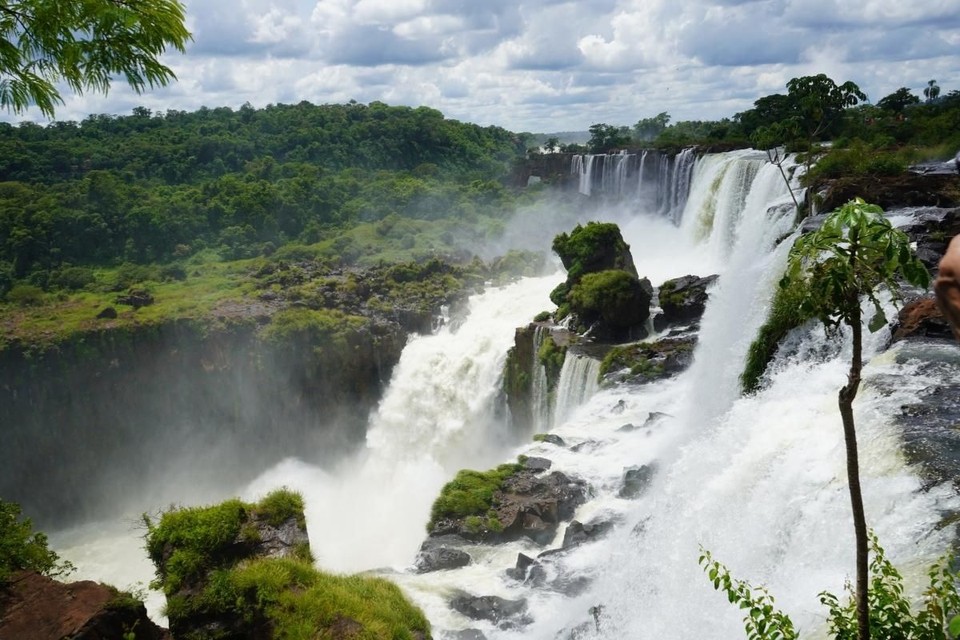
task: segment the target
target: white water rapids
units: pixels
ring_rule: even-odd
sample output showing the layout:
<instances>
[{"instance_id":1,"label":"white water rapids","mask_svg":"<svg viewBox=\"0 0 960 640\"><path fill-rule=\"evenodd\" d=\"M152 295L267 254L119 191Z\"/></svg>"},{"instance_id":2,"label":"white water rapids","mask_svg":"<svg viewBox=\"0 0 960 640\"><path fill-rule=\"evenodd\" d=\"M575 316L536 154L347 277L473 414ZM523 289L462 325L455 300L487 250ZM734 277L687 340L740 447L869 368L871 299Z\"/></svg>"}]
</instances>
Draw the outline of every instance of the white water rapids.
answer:
<instances>
[{"instance_id":1,"label":"white water rapids","mask_svg":"<svg viewBox=\"0 0 960 640\"><path fill-rule=\"evenodd\" d=\"M284 484L305 494L310 541L321 567L337 571L376 570L397 581L430 617L436 639L445 631L478 628L490 639L569 637L569 629L582 625L580 638L680 639L690 637L722 640L743 637L740 611L715 592L696 562L702 544L739 577L767 586L808 638L824 637L824 612L816 596L824 588L839 593L853 572L853 541L836 392L845 380L850 345L817 329L796 333L793 354L776 359L762 392L741 398L736 384L747 348L763 318L790 241L776 245L791 230L793 214L779 171L754 151L707 156L697 162L681 225L641 212L620 222L640 273L655 283L688 273L721 276L710 297L692 367L676 378L647 386L603 388L578 405L562 399L551 431L563 437L569 447L530 442L530 434L510 434L494 407L502 366L515 329L549 306L548 293L562 276L528 279L472 298L469 317L458 330L413 340L405 350L385 396L371 420L365 450L336 469L323 470L298 460L286 460L240 492L250 499ZM578 521L613 520L618 524L606 538L569 551L552 570L561 583L587 577L590 583L581 589L529 588L503 575L521 552L534 556L543 549L530 542L468 548L474 562L462 569L417 575L410 570L433 501L442 485L460 468L486 469L522 453L550 458L555 468L588 481L593 496L577 513ZM944 487L922 491L915 471L906 465L892 416L934 380L912 363L898 364L890 351L870 360L856 408L868 522L914 589L926 566L947 548L952 529L936 530L942 511L959 506L953 491ZM101 531L96 543L83 543L76 531L52 538L67 558L79 563L82 576L109 579L121 586L150 577L142 558L125 573L99 548L111 539ZM531 625L511 630L467 619L446 605L457 588L475 594L527 599ZM652 483L637 500L618 498L625 467L653 465ZM623 424L643 425L653 411L667 416L647 427L622 432ZM884 332L867 338L871 357L884 345ZM587 610L602 604L599 631ZM873 382L883 376L898 381L882 388Z\"/></svg>"}]
</instances>

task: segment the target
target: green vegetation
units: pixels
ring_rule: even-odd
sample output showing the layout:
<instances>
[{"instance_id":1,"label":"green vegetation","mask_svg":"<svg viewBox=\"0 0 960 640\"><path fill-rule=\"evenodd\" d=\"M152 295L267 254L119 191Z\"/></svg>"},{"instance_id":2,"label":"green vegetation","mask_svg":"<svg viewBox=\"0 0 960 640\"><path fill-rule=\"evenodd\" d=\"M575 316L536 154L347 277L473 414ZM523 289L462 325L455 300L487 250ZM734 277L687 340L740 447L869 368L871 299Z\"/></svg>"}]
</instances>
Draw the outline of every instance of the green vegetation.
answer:
<instances>
[{"instance_id":1,"label":"green vegetation","mask_svg":"<svg viewBox=\"0 0 960 640\"><path fill-rule=\"evenodd\" d=\"M45 115L53 117L55 105L64 102L56 86L62 83L78 94L88 90L107 92L115 75L122 75L138 94L148 87L164 86L175 78L173 71L159 62L159 57L169 46L182 53L191 36L184 26L185 8L178 0L155 0L149 3L112 0L63 0L53 3L36 0L21 0L15 3L4 3L0 13L0 29L4 36L4 52L0 62L0 106L18 112L25 110L31 103L37 105Z\"/></svg>"},{"instance_id":2,"label":"green vegetation","mask_svg":"<svg viewBox=\"0 0 960 640\"><path fill-rule=\"evenodd\" d=\"M777 287L768 316L748 350L745 366L740 378L741 389L747 394L759 389L761 380L780 343L789 332L812 318L799 305L806 296L805 282L796 282L788 287Z\"/></svg>"},{"instance_id":3,"label":"green vegetation","mask_svg":"<svg viewBox=\"0 0 960 640\"><path fill-rule=\"evenodd\" d=\"M302 496L284 489L273 492L254 505L232 499L216 506L173 510L162 515L157 524L148 519L147 550L157 569L156 588L162 588L167 598L167 614L179 638L247 637L257 630L270 629L272 637L291 639L324 637L333 629L344 628L355 638L414 638L418 632L429 636L429 624L421 612L406 600L397 586L381 578L329 575L313 568L309 548L299 544L293 551L293 557L275 558L255 557L255 545L259 543L258 522L275 527L292 518L304 528ZM212 620L219 621L212 628L201 626Z\"/></svg>"},{"instance_id":4,"label":"green vegetation","mask_svg":"<svg viewBox=\"0 0 960 640\"><path fill-rule=\"evenodd\" d=\"M817 165L804 181L813 185L835 175L889 175L903 170L907 164L923 161L949 159L960 146L960 89L942 95L935 79L926 83L923 102L905 86L871 104L858 86L850 81L838 83L824 74L792 78L786 85L786 92L759 97L751 108L719 121L681 121L672 123L668 113L642 118L631 128L600 123L590 126L591 138L586 146L558 145L560 151L601 153L615 150L653 146L666 149L675 149L696 144L716 148L744 147L748 146L769 149L782 145L793 151L810 151L808 169L819 156ZM829 149L817 147L819 142L834 141Z\"/></svg>"},{"instance_id":5,"label":"green vegetation","mask_svg":"<svg viewBox=\"0 0 960 640\"><path fill-rule=\"evenodd\" d=\"M278 527L291 518L295 519L299 527L305 529L306 525L304 513L304 502L302 496L298 493L280 488L270 493L259 501L255 506L252 512L254 519L265 521L273 527Z\"/></svg>"},{"instance_id":6,"label":"green vegetation","mask_svg":"<svg viewBox=\"0 0 960 640\"><path fill-rule=\"evenodd\" d=\"M625 256L629 255L629 247L623 239L619 227L613 223L591 222L584 225L578 225L568 234L562 233L553 238L552 249L560 258L568 274L568 286L578 281L584 274L604 270L623 270L636 273L634 265L626 263ZM555 304L561 304L554 299Z\"/></svg>"},{"instance_id":7,"label":"green vegetation","mask_svg":"<svg viewBox=\"0 0 960 640\"><path fill-rule=\"evenodd\" d=\"M656 362L647 354L656 346L649 343L616 346L609 350L604 357L599 368L598 378L602 379L609 372L628 368L631 376L642 376L649 379L659 378L664 372L664 365L660 362Z\"/></svg>"},{"instance_id":8,"label":"green vegetation","mask_svg":"<svg viewBox=\"0 0 960 640\"><path fill-rule=\"evenodd\" d=\"M296 105L274 105L258 110L248 106L153 114L142 107L129 117L91 116L80 123L59 122L45 128L28 123L0 128L0 296L20 281L52 292L62 286L55 274L71 268L112 268L124 262L140 265L167 265L203 254L203 263L271 254L292 242L317 256L344 263L460 255L468 259L478 243L503 231L502 219L511 213L518 198L499 182L523 150L514 135L502 129L462 124L428 108L390 107L382 103L315 106L304 102Z\"/></svg>"},{"instance_id":9,"label":"green vegetation","mask_svg":"<svg viewBox=\"0 0 960 640\"><path fill-rule=\"evenodd\" d=\"M645 320L649 313L650 294L643 289L639 280L630 273L620 270L607 270L594 273L586 273L578 283L572 286L566 298L570 311L577 314L583 325L588 326L599 320L604 322L606 326L621 329L629 328Z\"/></svg>"},{"instance_id":10,"label":"green vegetation","mask_svg":"<svg viewBox=\"0 0 960 640\"><path fill-rule=\"evenodd\" d=\"M337 576L318 571L305 562L292 559L274 558L255 560L240 564L234 568L217 572L212 578L209 587L200 597L204 602L204 610L233 614L249 625L268 623L273 631L272 637L288 640L307 640L327 636L331 629L344 628L351 630L350 637L374 640L385 638L413 639L418 632L429 636L430 626L422 612L408 601L397 586L386 579L362 576Z\"/></svg>"},{"instance_id":11,"label":"green vegetation","mask_svg":"<svg viewBox=\"0 0 960 640\"><path fill-rule=\"evenodd\" d=\"M871 636L868 606L868 536L860 484L856 433L852 404L858 392L862 368L862 297L873 303L875 312L868 324L869 331L876 331L888 324L877 295L881 287L897 296L901 280L924 289L929 285L929 274L910 248L910 242L905 233L893 228L880 207L868 204L858 198L831 213L817 230L805 234L796 240L789 254L787 270L779 286L784 289L795 288L799 317L818 317L829 331L845 325L852 331L852 355L847 382L839 391L839 408L843 424L848 478L856 541L857 580L856 584L857 632L859 640L868 640Z\"/></svg>"},{"instance_id":12,"label":"green vegetation","mask_svg":"<svg viewBox=\"0 0 960 640\"><path fill-rule=\"evenodd\" d=\"M869 627L876 637L887 639L916 640L950 640L960 637L960 595L957 591L960 575L952 568L953 558L944 558L928 570L929 585L924 592L920 608L915 613L904 589L902 576L887 558L876 536L871 534L870 543L872 554L869 569L871 586L868 597ZM725 593L730 602L746 612L743 619L746 636L753 640L795 640L800 637L788 615L776 608L773 596L763 587L755 587L744 581L733 578L727 568L704 551L698 560L716 589ZM833 593L821 592L819 601L828 608L828 630L834 640L856 640L858 635L856 596L848 584L848 598L844 604Z\"/></svg>"},{"instance_id":13,"label":"green vegetation","mask_svg":"<svg viewBox=\"0 0 960 640\"><path fill-rule=\"evenodd\" d=\"M549 389L553 390L559 382L560 375L566 355L567 350L566 346L558 346L550 335L545 337L538 350L537 356L538 362L544 366Z\"/></svg>"},{"instance_id":14,"label":"green vegetation","mask_svg":"<svg viewBox=\"0 0 960 640\"><path fill-rule=\"evenodd\" d=\"M21 518L21 507L17 504L0 499L0 585L7 581L12 573L21 570L34 571L50 577L67 575L75 569L68 561L61 561L58 555L48 548L48 543L45 534L33 531L31 520Z\"/></svg>"},{"instance_id":15,"label":"green vegetation","mask_svg":"<svg viewBox=\"0 0 960 640\"><path fill-rule=\"evenodd\" d=\"M471 521L477 528L483 525L483 519L491 519L489 513L493 505L493 496L502 486L504 481L522 469L522 465L518 463L507 463L485 472L470 470L462 470L449 482L445 484L432 507L430 520L427 526L428 532L442 519L448 518L453 519L473 516L477 519Z\"/></svg>"}]
</instances>

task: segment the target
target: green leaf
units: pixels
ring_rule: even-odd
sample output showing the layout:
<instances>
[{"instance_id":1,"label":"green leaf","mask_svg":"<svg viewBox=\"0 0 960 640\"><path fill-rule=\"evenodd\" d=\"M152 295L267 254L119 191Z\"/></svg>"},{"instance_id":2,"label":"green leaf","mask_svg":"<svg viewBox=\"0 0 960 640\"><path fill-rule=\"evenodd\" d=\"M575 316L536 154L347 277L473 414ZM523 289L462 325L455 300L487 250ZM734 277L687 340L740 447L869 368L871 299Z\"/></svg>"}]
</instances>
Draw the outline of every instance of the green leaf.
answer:
<instances>
[{"instance_id":1,"label":"green leaf","mask_svg":"<svg viewBox=\"0 0 960 640\"><path fill-rule=\"evenodd\" d=\"M960 614L952 618L949 623L948 628L949 633L952 637L956 637L960 636Z\"/></svg>"}]
</instances>

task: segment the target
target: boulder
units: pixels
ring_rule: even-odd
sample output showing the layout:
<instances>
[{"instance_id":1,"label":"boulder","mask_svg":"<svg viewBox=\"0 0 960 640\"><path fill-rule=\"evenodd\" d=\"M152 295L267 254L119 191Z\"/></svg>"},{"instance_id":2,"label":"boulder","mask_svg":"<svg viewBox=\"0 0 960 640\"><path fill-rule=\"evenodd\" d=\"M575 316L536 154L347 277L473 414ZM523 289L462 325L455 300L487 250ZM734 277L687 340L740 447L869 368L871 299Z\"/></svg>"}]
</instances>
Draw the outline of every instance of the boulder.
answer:
<instances>
[{"instance_id":1,"label":"boulder","mask_svg":"<svg viewBox=\"0 0 960 640\"><path fill-rule=\"evenodd\" d=\"M542 477L529 472L521 472L507 479L502 490L496 495L494 508L497 518L503 525L502 538L513 539L526 536L542 544L552 539L561 521L572 518L575 509L586 501L587 493L585 482L568 476L561 472L556 471Z\"/></svg>"},{"instance_id":2,"label":"boulder","mask_svg":"<svg viewBox=\"0 0 960 640\"><path fill-rule=\"evenodd\" d=\"M908 303L899 311L897 323L893 335L894 341L912 338L930 338L952 340L954 339L951 328L937 306L933 296L926 296L914 300Z\"/></svg>"},{"instance_id":3,"label":"boulder","mask_svg":"<svg viewBox=\"0 0 960 640\"><path fill-rule=\"evenodd\" d=\"M431 520L428 534L433 538L453 534L472 541L488 543L495 543L516 540L525 536L542 544L552 539L561 521L571 519L575 509L587 499L587 487L585 482L557 471L544 475L542 471L515 465L499 482L488 504L484 504L476 514L458 516L442 515Z\"/></svg>"},{"instance_id":4,"label":"boulder","mask_svg":"<svg viewBox=\"0 0 960 640\"><path fill-rule=\"evenodd\" d=\"M533 439L537 442L542 442L551 444L560 447L565 447L566 445L565 441L558 435L552 434L546 433L548 434L536 434Z\"/></svg>"},{"instance_id":5,"label":"boulder","mask_svg":"<svg viewBox=\"0 0 960 640\"><path fill-rule=\"evenodd\" d=\"M659 302L662 312L654 318L654 329L659 332L672 325L690 324L698 321L704 312L706 303L708 298L707 289L717 281L718 276L699 277L694 275L689 275L678 278L668 280L661 285L659 291Z\"/></svg>"},{"instance_id":6,"label":"boulder","mask_svg":"<svg viewBox=\"0 0 960 640\"><path fill-rule=\"evenodd\" d=\"M426 573L441 570L447 570L459 568L466 566L471 563L471 556L463 550L445 546L421 548L415 561L415 566L418 573Z\"/></svg>"},{"instance_id":7,"label":"boulder","mask_svg":"<svg viewBox=\"0 0 960 640\"><path fill-rule=\"evenodd\" d=\"M496 596L475 596L465 592L458 592L449 602L452 609L473 620L484 620L505 628L512 628L528 624L531 620L524 615L527 609L527 603L525 599L515 600L509 600Z\"/></svg>"},{"instance_id":8,"label":"boulder","mask_svg":"<svg viewBox=\"0 0 960 640\"><path fill-rule=\"evenodd\" d=\"M518 553L516 565L506 571L506 575L515 580L537 586L541 586L546 579L546 572L540 562L522 553Z\"/></svg>"},{"instance_id":9,"label":"boulder","mask_svg":"<svg viewBox=\"0 0 960 640\"><path fill-rule=\"evenodd\" d=\"M618 493L619 497L629 499L633 499L639 497L648 486L652 478L655 468L651 465L642 465L640 466L629 467L624 470L622 481L622 485Z\"/></svg>"},{"instance_id":10,"label":"boulder","mask_svg":"<svg viewBox=\"0 0 960 640\"><path fill-rule=\"evenodd\" d=\"M654 342L642 342L613 347L604 358L600 373L603 386L620 383L643 384L671 377L685 370L692 363L694 348L698 339L693 335L663 338Z\"/></svg>"},{"instance_id":11,"label":"boulder","mask_svg":"<svg viewBox=\"0 0 960 640\"><path fill-rule=\"evenodd\" d=\"M96 316L97 319L115 319L119 316L115 308L111 306L108 306L101 310Z\"/></svg>"},{"instance_id":12,"label":"boulder","mask_svg":"<svg viewBox=\"0 0 960 640\"><path fill-rule=\"evenodd\" d=\"M144 289L132 289L125 295L118 296L115 300L115 304L122 304L134 307L136 309L153 304L155 300L151 293Z\"/></svg>"},{"instance_id":13,"label":"boulder","mask_svg":"<svg viewBox=\"0 0 960 640\"><path fill-rule=\"evenodd\" d=\"M466 629L453 632L447 632L441 637L445 640L487 640L485 635L479 629Z\"/></svg>"},{"instance_id":14,"label":"boulder","mask_svg":"<svg viewBox=\"0 0 960 640\"><path fill-rule=\"evenodd\" d=\"M612 528L615 523L611 520L599 520L584 524L574 519L568 526L564 534L562 545L562 549L569 549L588 542L596 540L606 535Z\"/></svg>"},{"instance_id":15,"label":"boulder","mask_svg":"<svg viewBox=\"0 0 960 640\"><path fill-rule=\"evenodd\" d=\"M551 460L541 457L532 457L525 457L522 463L525 469L536 472L541 472L549 470L553 464Z\"/></svg>"},{"instance_id":16,"label":"boulder","mask_svg":"<svg viewBox=\"0 0 960 640\"><path fill-rule=\"evenodd\" d=\"M169 633L152 622L148 617L143 603L108 586L90 581L63 583L37 573L24 571L13 574L10 581L0 587L0 637L4 640L60 640L64 638L79 640L127 640L131 637L137 640L165 640L170 638Z\"/></svg>"}]
</instances>

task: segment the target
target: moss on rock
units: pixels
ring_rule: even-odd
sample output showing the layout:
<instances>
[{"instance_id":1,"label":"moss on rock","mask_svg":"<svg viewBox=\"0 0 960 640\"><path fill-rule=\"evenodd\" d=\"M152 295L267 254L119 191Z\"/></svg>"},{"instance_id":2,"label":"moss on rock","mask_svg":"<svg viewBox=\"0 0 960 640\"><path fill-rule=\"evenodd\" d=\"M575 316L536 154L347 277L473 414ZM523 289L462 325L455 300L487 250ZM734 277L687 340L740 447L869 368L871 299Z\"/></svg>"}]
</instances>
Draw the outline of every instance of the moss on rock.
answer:
<instances>
[{"instance_id":1,"label":"moss on rock","mask_svg":"<svg viewBox=\"0 0 960 640\"><path fill-rule=\"evenodd\" d=\"M302 496L287 490L278 490L254 505L235 499L213 506L178 509L165 513L156 524L148 518L147 550L158 571L154 586L165 592L171 631L179 638L193 639L260 638L396 638L425 640L430 637L429 624L421 611L407 601L396 585L379 578L331 575L314 569L306 535Z\"/></svg>"}]
</instances>

